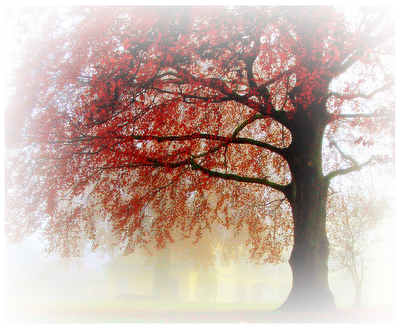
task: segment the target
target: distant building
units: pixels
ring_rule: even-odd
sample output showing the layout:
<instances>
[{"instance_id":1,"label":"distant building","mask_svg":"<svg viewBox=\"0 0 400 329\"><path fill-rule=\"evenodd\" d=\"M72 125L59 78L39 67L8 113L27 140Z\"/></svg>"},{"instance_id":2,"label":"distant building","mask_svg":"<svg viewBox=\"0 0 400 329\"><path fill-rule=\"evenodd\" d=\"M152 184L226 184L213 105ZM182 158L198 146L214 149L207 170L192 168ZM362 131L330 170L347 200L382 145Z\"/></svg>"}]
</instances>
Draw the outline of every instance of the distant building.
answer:
<instances>
[{"instance_id":1,"label":"distant building","mask_svg":"<svg viewBox=\"0 0 400 329\"><path fill-rule=\"evenodd\" d=\"M152 300L160 296L160 289L163 289L162 297L173 300L180 301L237 302L264 302L279 303L285 300L290 290L291 284L291 272L288 264L255 266L244 261L239 264L234 264L230 266L221 266L217 264L214 268L203 269L197 268L190 262L180 260L172 255L169 260L160 267L156 259L147 257L139 253L135 253L124 257L118 256L106 264L108 287L108 299ZM157 289L157 281L161 283Z\"/></svg>"},{"instance_id":2,"label":"distant building","mask_svg":"<svg viewBox=\"0 0 400 329\"><path fill-rule=\"evenodd\" d=\"M217 259L215 267L206 271L202 271L189 262L180 261L172 257L171 266L171 290L174 299L182 301L248 302L258 302L281 303L285 301L292 285L292 274L288 262L276 265L268 264L259 267L243 261L238 264L224 265ZM155 270L155 262L138 252L125 257L117 256L103 266L107 270L106 281L106 294L107 300L115 300L117 295L122 294L151 295ZM384 303L395 303L395 260L394 256L395 244L381 243L371 250L372 254L383 261L371 265L363 291L362 298L367 304ZM355 291L350 277L339 271L329 273L329 284L336 301L339 305L352 304Z\"/></svg>"},{"instance_id":3,"label":"distant building","mask_svg":"<svg viewBox=\"0 0 400 329\"><path fill-rule=\"evenodd\" d=\"M108 294L109 299L122 299L149 300L155 298L154 284L156 276L156 263L154 259L149 259L139 253L134 253L127 256L118 256L106 264L105 267L107 270ZM176 300L185 301L193 300L194 296L193 287L195 286L193 282L196 274L192 267L188 264L174 262L169 269L169 282L168 287L173 294L169 294L169 298Z\"/></svg>"},{"instance_id":4,"label":"distant building","mask_svg":"<svg viewBox=\"0 0 400 329\"><path fill-rule=\"evenodd\" d=\"M218 272L219 286L218 300L222 302L227 302L231 301L240 302L262 302L279 303L284 301L290 291L292 281L290 268L288 264L284 264L274 265L268 264L261 266L255 266L249 263L243 261L242 263L220 268Z\"/></svg>"}]
</instances>

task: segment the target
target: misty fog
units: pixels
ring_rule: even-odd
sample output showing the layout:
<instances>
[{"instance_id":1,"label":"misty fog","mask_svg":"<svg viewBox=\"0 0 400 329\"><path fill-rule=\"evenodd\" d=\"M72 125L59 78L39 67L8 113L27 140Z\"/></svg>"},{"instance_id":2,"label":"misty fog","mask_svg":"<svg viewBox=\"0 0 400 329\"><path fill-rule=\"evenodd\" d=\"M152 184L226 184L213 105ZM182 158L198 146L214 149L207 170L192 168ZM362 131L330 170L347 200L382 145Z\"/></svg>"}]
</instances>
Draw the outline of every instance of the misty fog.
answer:
<instances>
[{"instance_id":1,"label":"misty fog","mask_svg":"<svg viewBox=\"0 0 400 329\"><path fill-rule=\"evenodd\" d=\"M40 244L33 238L18 245L11 245L4 243L4 299L8 302L33 301L118 301L125 304L128 300L145 300L150 299L155 290L156 257L140 250L125 257L121 255L99 257L89 252L81 259L65 259L55 256L45 256L40 253ZM287 251L285 261L277 265L268 264L260 266L250 263L243 257L227 264L216 257L214 266L199 267L193 258L182 257L182 252L173 252L170 261L169 288L171 300L195 302L262 302L279 304L285 300L291 288L291 274L288 262L289 251ZM363 290L363 301L370 304L383 303L393 303L395 299L395 243L383 242L373 249L372 253L381 260L372 265L367 275L367 281ZM338 304L350 304L354 297L354 288L350 278L343 273L335 272L330 274L330 286ZM194 249L198 245L192 245Z\"/></svg>"}]
</instances>

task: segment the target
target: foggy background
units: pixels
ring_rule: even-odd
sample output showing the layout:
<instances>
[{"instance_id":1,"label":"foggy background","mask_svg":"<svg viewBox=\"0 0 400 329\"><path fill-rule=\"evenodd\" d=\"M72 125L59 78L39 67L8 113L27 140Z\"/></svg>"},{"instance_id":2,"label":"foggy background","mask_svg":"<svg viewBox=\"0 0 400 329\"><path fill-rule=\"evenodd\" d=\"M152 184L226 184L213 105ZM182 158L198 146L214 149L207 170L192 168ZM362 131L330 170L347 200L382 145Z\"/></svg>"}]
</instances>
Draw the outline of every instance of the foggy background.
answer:
<instances>
[{"instance_id":1,"label":"foggy background","mask_svg":"<svg viewBox=\"0 0 400 329\"><path fill-rule=\"evenodd\" d=\"M5 282L6 306L10 307L28 303L86 302L95 301L119 301L116 297L118 291L110 289L111 284L107 265L113 260L109 257L100 258L94 254L88 254L82 258L62 258L55 256L47 256L41 253L40 244L33 238L18 245L5 245ZM376 307L389 307L394 305L395 290L394 285L395 276L394 249L391 240L377 244L371 248L371 253L378 261L370 264L363 289L362 300L365 306ZM236 265L237 269L245 270L249 280L262 270L268 276L276 276L276 270L279 276L284 276L286 281L283 288L274 293L272 302L279 303L283 302L286 298L291 286L291 275L290 268L287 262L277 266L271 265L255 266L244 261L242 265ZM335 272L330 274L330 286L338 307L350 307L354 299L354 288L351 279L346 273ZM237 302L237 291L224 292L225 297L221 296L221 288L224 284L223 278L218 277L218 282L214 290L215 298L205 302ZM247 291L242 295L241 302L268 302L268 298L262 296L256 297L251 291ZM148 276L147 285L152 288L154 277ZM183 301L203 301L194 297L193 300L180 300ZM270 290L278 290L273 285ZM224 268L216 268L217 272ZM225 296L231 296L230 300ZM122 304L125 300L119 300ZM197 268L193 268L194 273Z\"/></svg>"},{"instance_id":2,"label":"foggy background","mask_svg":"<svg viewBox=\"0 0 400 329\"><path fill-rule=\"evenodd\" d=\"M88 251L82 258L63 258L56 255L49 256L42 253L42 246L37 237L33 236L19 244L4 243L5 297L6 309L18 308L20 304L79 302L115 302L119 303L143 301L143 297L152 295L155 283L156 267L156 257L142 257L138 254L124 258L118 255L101 257ZM287 261L276 266L269 264L257 267L243 258L238 263L227 266L221 259L217 259L213 268L202 270L187 262L183 264L178 260L171 259L171 295L175 302L238 303L269 303L270 307L275 308L285 301L291 287L291 271ZM396 293L395 276L396 253L395 190L393 175L386 175L373 169L365 169L361 177L366 177L374 182L376 190L389 199L389 210L386 217L382 218L384 239L372 245L367 251L364 258L368 264L361 299L364 307L389 308L394 306ZM355 289L350 275L342 271L330 272L329 284L338 307L350 307L354 300ZM124 295L138 295L141 299L118 298ZM288 260L290 250L285 255ZM189 242L185 248L189 248Z\"/></svg>"}]
</instances>

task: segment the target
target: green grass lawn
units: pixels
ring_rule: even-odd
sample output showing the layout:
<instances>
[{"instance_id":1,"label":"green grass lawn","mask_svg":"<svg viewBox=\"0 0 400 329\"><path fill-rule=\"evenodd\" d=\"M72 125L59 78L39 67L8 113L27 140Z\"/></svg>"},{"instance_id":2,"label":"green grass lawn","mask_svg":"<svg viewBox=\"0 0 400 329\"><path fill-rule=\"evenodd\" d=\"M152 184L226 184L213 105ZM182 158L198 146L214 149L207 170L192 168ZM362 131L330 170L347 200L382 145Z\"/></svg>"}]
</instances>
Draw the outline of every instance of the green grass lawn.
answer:
<instances>
[{"instance_id":1,"label":"green grass lawn","mask_svg":"<svg viewBox=\"0 0 400 329\"><path fill-rule=\"evenodd\" d=\"M301 313L274 311L279 305L274 304L250 303L193 303L131 302L121 301L119 302L51 303L44 303L12 305L6 305L6 322L11 323L311 323L360 323L383 322L387 323L394 322L394 310L362 309L340 309L335 313L318 313L308 312Z\"/></svg>"}]
</instances>

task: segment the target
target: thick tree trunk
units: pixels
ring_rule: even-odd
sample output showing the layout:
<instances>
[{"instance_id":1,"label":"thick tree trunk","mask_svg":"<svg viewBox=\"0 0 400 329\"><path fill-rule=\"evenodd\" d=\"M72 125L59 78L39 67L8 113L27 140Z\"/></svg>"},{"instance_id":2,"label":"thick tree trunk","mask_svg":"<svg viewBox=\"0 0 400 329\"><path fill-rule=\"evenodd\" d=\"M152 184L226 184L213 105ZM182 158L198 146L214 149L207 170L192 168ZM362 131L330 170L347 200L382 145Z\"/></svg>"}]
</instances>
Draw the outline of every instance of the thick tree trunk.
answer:
<instances>
[{"instance_id":1,"label":"thick tree trunk","mask_svg":"<svg viewBox=\"0 0 400 329\"><path fill-rule=\"evenodd\" d=\"M165 248L158 251L156 256L155 273L153 285L153 290L152 295L153 299L158 300L166 300L170 299L172 294L171 287L171 250L169 247L165 247Z\"/></svg>"},{"instance_id":2,"label":"thick tree trunk","mask_svg":"<svg viewBox=\"0 0 400 329\"><path fill-rule=\"evenodd\" d=\"M332 310L336 309L333 296L329 289L328 280L328 266L329 246L325 230L327 186L320 182L320 184L316 183L311 189L308 183L307 187L297 186L297 202L292 204L294 221L294 243L289 263L291 267L293 280L292 289L285 303L281 306L280 310L306 311L311 310L319 311Z\"/></svg>"},{"instance_id":3,"label":"thick tree trunk","mask_svg":"<svg viewBox=\"0 0 400 329\"><path fill-rule=\"evenodd\" d=\"M325 107L321 105L315 107L310 111L310 115L305 115L303 111L298 111L296 121L299 124L292 128L292 142L289 148L288 161L291 170L292 180L289 191L286 195L291 205L294 225L294 243L289 263L291 267L293 280L291 291L285 303L281 306L280 310L306 311L311 310L336 310L333 296L328 286L328 266L329 246L326 233L326 211L329 182L323 174L322 169L322 146L324 131L326 126L325 113Z\"/></svg>"}]
</instances>

